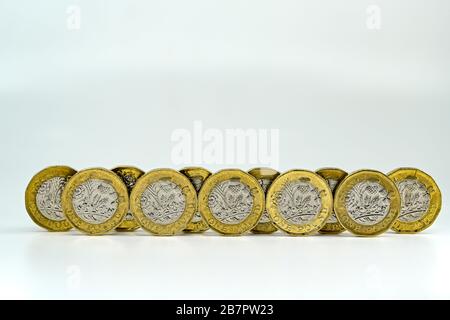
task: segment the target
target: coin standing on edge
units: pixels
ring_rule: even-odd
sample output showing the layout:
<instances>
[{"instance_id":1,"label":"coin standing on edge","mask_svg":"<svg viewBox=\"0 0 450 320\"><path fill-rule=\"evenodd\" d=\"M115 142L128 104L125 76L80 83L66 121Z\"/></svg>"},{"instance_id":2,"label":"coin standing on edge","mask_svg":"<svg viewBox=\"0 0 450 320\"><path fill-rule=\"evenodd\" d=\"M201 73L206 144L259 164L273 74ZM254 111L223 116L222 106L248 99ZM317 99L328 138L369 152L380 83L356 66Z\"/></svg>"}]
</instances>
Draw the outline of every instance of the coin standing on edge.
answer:
<instances>
[{"instance_id":1,"label":"coin standing on edge","mask_svg":"<svg viewBox=\"0 0 450 320\"><path fill-rule=\"evenodd\" d=\"M416 233L424 230L433 224L440 212L442 204L442 198L440 190L433 178L421 170L413 168L401 168L391 172L388 175L395 183L399 191L401 199L401 206L400 215L394 223L391 229L399 233Z\"/></svg>"},{"instance_id":2,"label":"coin standing on edge","mask_svg":"<svg viewBox=\"0 0 450 320\"><path fill-rule=\"evenodd\" d=\"M190 180L194 187L198 195L201 188L206 179L211 175L211 172L203 168L199 167L188 167L180 170L180 172L186 176ZM207 223L203 218L200 212L196 211L192 219L188 224L184 230L186 232L196 233L200 233L205 231L209 229L209 225Z\"/></svg>"},{"instance_id":3,"label":"coin standing on edge","mask_svg":"<svg viewBox=\"0 0 450 320\"><path fill-rule=\"evenodd\" d=\"M279 172L273 169L269 168L253 168L248 173L256 178L260 184L263 190L266 194L268 189L271 184L280 174ZM266 209L265 209L257 225L251 230L253 233L268 234L276 232L278 230L274 224L273 224L271 219Z\"/></svg>"},{"instance_id":4,"label":"coin standing on edge","mask_svg":"<svg viewBox=\"0 0 450 320\"><path fill-rule=\"evenodd\" d=\"M128 191L128 195L130 195L132 190L134 187L137 181L144 173L143 171L138 168L131 166L120 166L111 170L118 175L126 185ZM140 227L136 220L135 220L131 210L130 207L124 219L121 223L116 229L116 231L123 232L134 231Z\"/></svg>"},{"instance_id":5,"label":"coin standing on edge","mask_svg":"<svg viewBox=\"0 0 450 320\"><path fill-rule=\"evenodd\" d=\"M132 191L130 200L131 208L135 218L143 229L157 235L174 235L184 230L197 210L197 195L194 187L188 178L178 171L171 169L156 169L147 173L139 179Z\"/></svg>"},{"instance_id":6,"label":"coin standing on edge","mask_svg":"<svg viewBox=\"0 0 450 320\"><path fill-rule=\"evenodd\" d=\"M348 175L347 172L337 168L324 168L316 171L317 175L318 174L327 181L334 196L336 188L341 181ZM320 233L327 234L337 234L345 231L345 228L341 225L337 219L336 215L333 208L332 212L326 223L319 231Z\"/></svg>"},{"instance_id":7,"label":"coin standing on edge","mask_svg":"<svg viewBox=\"0 0 450 320\"><path fill-rule=\"evenodd\" d=\"M113 172L109 170L101 168L85 169L79 172L72 177L67 184L63 192L62 199L63 210L70 222L79 230L91 235L97 235L106 233L116 228L123 220L128 211L129 203L127 188L121 179Z\"/></svg>"},{"instance_id":8,"label":"coin standing on edge","mask_svg":"<svg viewBox=\"0 0 450 320\"><path fill-rule=\"evenodd\" d=\"M72 225L66 218L63 212L61 201L61 197L67 181L77 172L73 169L66 166L51 166L39 172L32 178L27 187L25 195L25 201L26 209L30 217L37 225L50 231L67 231L71 229Z\"/></svg>"},{"instance_id":9,"label":"coin standing on edge","mask_svg":"<svg viewBox=\"0 0 450 320\"><path fill-rule=\"evenodd\" d=\"M332 192L328 184L324 179L314 172L303 170L291 170L277 177L268 190L266 200L266 208L275 225L280 229L291 235L307 235L319 231L327 221L332 211L333 199Z\"/></svg>"},{"instance_id":10,"label":"coin standing on edge","mask_svg":"<svg viewBox=\"0 0 450 320\"><path fill-rule=\"evenodd\" d=\"M260 219L264 209L264 192L257 179L242 170L236 169L226 169L218 172L209 177L205 182L202 187L199 194L199 209L205 219L211 228L224 235L240 235L254 228Z\"/></svg>"},{"instance_id":11,"label":"coin standing on edge","mask_svg":"<svg viewBox=\"0 0 450 320\"><path fill-rule=\"evenodd\" d=\"M400 211L400 195L396 186L392 180L381 172L370 170L360 170L348 176L341 182L336 191L334 210L339 221L347 230L356 235L365 236L371 236L378 235L388 230L397 218Z\"/></svg>"}]
</instances>

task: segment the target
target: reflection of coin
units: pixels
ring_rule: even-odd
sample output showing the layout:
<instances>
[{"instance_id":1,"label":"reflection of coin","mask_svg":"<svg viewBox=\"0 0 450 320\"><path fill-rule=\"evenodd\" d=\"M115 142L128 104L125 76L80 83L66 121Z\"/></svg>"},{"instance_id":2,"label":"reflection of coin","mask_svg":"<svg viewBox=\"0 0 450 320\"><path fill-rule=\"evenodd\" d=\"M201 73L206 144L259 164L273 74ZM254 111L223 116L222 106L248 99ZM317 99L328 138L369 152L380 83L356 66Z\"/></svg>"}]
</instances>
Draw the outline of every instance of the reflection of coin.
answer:
<instances>
[{"instance_id":1,"label":"reflection of coin","mask_svg":"<svg viewBox=\"0 0 450 320\"><path fill-rule=\"evenodd\" d=\"M79 230L89 234L101 234L109 232L118 226L122 221L128 211L128 195L126 186L123 182L116 174L109 170L100 168L82 170L76 174L70 179L65 188L62 197L62 204L64 212L71 223Z\"/></svg>"},{"instance_id":2,"label":"reflection of coin","mask_svg":"<svg viewBox=\"0 0 450 320\"><path fill-rule=\"evenodd\" d=\"M223 234L230 235L238 235L251 230L258 222L264 210L264 192L257 179L249 174L237 169L221 170L207 179L200 190L199 197L199 209L205 219L211 228Z\"/></svg>"},{"instance_id":3,"label":"reflection of coin","mask_svg":"<svg viewBox=\"0 0 450 320\"><path fill-rule=\"evenodd\" d=\"M249 174L255 177L258 181L262 187L265 193L266 193L270 185L280 173L278 171L268 168L256 168L249 171ZM273 224L271 219L269 215L265 209L258 223L252 230L252 232L257 233L262 233L267 234L272 233L278 230L274 224Z\"/></svg>"},{"instance_id":4,"label":"reflection of coin","mask_svg":"<svg viewBox=\"0 0 450 320\"><path fill-rule=\"evenodd\" d=\"M131 193L130 203L132 211L138 223L146 230L158 235L173 235L184 230L189 222L192 218L197 209L197 195L194 187L187 177L177 171L170 169L157 169L149 172L140 178L137 182Z\"/></svg>"},{"instance_id":5,"label":"reflection of coin","mask_svg":"<svg viewBox=\"0 0 450 320\"><path fill-rule=\"evenodd\" d=\"M400 196L396 186L390 179L381 172L369 170L363 170L354 173L348 176L341 182L336 191L335 198L334 210L339 221L347 230L355 234L364 236L381 234L390 228L399 215L400 207Z\"/></svg>"},{"instance_id":6,"label":"reflection of coin","mask_svg":"<svg viewBox=\"0 0 450 320\"><path fill-rule=\"evenodd\" d=\"M338 184L347 176L346 172L340 169L336 168L324 168L315 172L325 179L328 183L333 193L334 193ZM320 233L333 234L340 233L346 230L339 222L333 210L326 224L319 231Z\"/></svg>"},{"instance_id":7,"label":"reflection of coin","mask_svg":"<svg viewBox=\"0 0 450 320\"><path fill-rule=\"evenodd\" d=\"M25 202L27 211L32 220L38 225L50 231L65 231L70 230L72 226L63 213L61 202L61 196L67 181L77 172L73 169L65 166L53 166L45 169L36 174L31 180L26 190Z\"/></svg>"},{"instance_id":8,"label":"reflection of coin","mask_svg":"<svg viewBox=\"0 0 450 320\"><path fill-rule=\"evenodd\" d=\"M399 217L392 226L393 230L400 233L414 233L423 231L431 225L436 219L441 209L442 202L441 193L435 181L429 175L418 169L410 168L400 168L390 173L389 176L395 183L398 187L401 199L401 209Z\"/></svg>"},{"instance_id":9,"label":"reflection of coin","mask_svg":"<svg viewBox=\"0 0 450 320\"><path fill-rule=\"evenodd\" d=\"M313 233L319 231L326 222L330 215L332 210L333 199L331 190L327 182L321 177L313 172L301 170L291 170L277 177L268 190L266 198L266 208L272 220L278 228L292 235L304 235Z\"/></svg>"},{"instance_id":10,"label":"reflection of coin","mask_svg":"<svg viewBox=\"0 0 450 320\"><path fill-rule=\"evenodd\" d=\"M144 173L143 171L135 167L117 167L111 170L115 173L120 177L127 187L128 193L130 196L131 191L134 187L137 181ZM129 209L124 219L120 225L115 229L118 231L133 231L139 228L139 225L134 218L131 210Z\"/></svg>"},{"instance_id":11,"label":"reflection of coin","mask_svg":"<svg viewBox=\"0 0 450 320\"><path fill-rule=\"evenodd\" d=\"M204 182L211 174L208 170L198 167L188 167L180 170L181 173L188 177L198 194ZM201 214L198 210L194 215L192 219L188 224L184 231L196 233L203 232L209 229L207 222L203 219Z\"/></svg>"}]
</instances>

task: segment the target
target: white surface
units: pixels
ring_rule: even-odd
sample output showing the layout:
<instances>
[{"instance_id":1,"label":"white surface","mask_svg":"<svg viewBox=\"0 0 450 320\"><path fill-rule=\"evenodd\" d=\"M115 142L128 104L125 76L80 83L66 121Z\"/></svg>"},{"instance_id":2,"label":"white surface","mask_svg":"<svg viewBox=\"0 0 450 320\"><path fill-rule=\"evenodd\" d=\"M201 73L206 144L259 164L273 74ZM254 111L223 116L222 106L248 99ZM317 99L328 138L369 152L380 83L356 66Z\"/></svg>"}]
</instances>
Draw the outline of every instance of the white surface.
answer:
<instances>
[{"instance_id":1,"label":"white surface","mask_svg":"<svg viewBox=\"0 0 450 320\"><path fill-rule=\"evenodd\" d=\"M36 298L339 298L449 298L449 221L450 107L450 2L446 0L349 0L344 2L332 0L228 0L164 0L150 1L50 0L40 1L6 0L0 2L0 144L1 148L0 211L0 296ZM435 225L423 234L412 236L385 235L367 240L350 236L294 238L278 236L229 238L212 235L159 238L142 234L95 237L47 233L34 226L24 210L24 191L31 176L48 165L65 164L78 169L96 166L112 168L120 164L136 165L144 170L161 167L178 167L171 162L172 133L181 127L192 131L194 120L221 132L228 128L279 129L279 172L295 168L315 169L332 165L350 172L365 167L387 172L400 166L419 167L434 177L443 192L443 210ZM367 6L377 4L383 17L380 31L367 29ZM67 30L67 6L76 4L81 10L81 30ZM227 167L252 168L259 163L226 163L222 165L202 164L212 171Z\"/></svg>"},{"instance_id":2,"label":"white surface","mask_svg":"<svg viewBox=\"0 0 450 320\"><path fill-rule=\"evenodd\" d=\"M240 237L224 237L211 233L197 236L187 235L172 237L162 237L150 236L142 231L132 234L117 234L99 237L88 237L75 232L68 234L52 234L32 228L12 229L0 234L0 249L2 253L0 280L1 285L0 298L23 298L88 299L92 298L119 299L209 299L213 298L234 299L346 299L387 298L422 299L450 297L450 256L448 252L450 237L436 229L419 235L397 235L389 233L376 238L357 238L347 234L334 236L289 237L279 233L269 236L252 235Z\"/></svg>"}]
</instances>

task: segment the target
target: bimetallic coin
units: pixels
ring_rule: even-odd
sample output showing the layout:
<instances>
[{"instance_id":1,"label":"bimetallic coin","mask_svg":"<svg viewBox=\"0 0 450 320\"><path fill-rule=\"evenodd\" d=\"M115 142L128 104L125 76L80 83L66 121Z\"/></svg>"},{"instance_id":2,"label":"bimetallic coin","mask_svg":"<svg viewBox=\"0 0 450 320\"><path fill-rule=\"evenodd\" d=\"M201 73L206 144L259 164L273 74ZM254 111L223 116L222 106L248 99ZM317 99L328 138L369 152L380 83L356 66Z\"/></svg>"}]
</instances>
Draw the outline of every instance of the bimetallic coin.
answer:
<instances>
[{"instance_id":1,"label":"bimetallic coin","mask_svg":"<svg viewBox=\"0 0 450 320\"><path fill-rule=\"evenodd\" d=\"M184 175L189 178L195 189L198 194L204 182L211 174L208 170L198 167L188 167L179 171ZM207 222L203 219L201 214L198 210L194 215L192 219L184 230L186 232L198 233L203 232L209 229Z\"/></svg>"},{"instance_id":2,"label":"bimetallic coin","mask_svg":"<svg viewBox=\"0 0 450 320\"><path fill-rule=\"evenodd\" d=\"M71 224L64 215L61 203L61 197L67 181L77 172L73 169L66 166L53 166L45 169L36 174L30 181L26 190L25 199L26 209L31 219L38 225L50 231L66 231L72 228Z\"/></svg>"},{"instance_id":3,"label":"bimetallic coin","mask_svg":"<svg viewBox=\"0 0 450 320\"><path fill-rule=\"evenodd\" d=\"M264 193L266 193L271 183L281 174L277 171L269 168L256 168L249 171L249 174L255 177L258 181L263 189ZM273 224L271 219L266 209L265 209L258 223L251 231L254 233L269 234L274 232L278 230L274 224Z\"/></svg>"},{"instance_id":4,"label":"bimetallic coin","mask_svg":"<svg viewBox=\"0 0 450 320\"><path fill-rule=\"evenodd\" d=\"M337 185L347 176L346 172L340 169L336 168L324 168L315 172L325 179L328 183L333 194L335 193ZM337 219L336 215L333 207L333 210L329 218L326 223L319 231L320 233L329 234L336 234L345 231L345 228L341 225Z\"/></svg>"},{"instance_id":5,"label":"bimetallic coin","mask_svg":"<svg viewBox=\"0 0 450 320\"><path fill-rule=\"evenodd\" d=\"M264 192L257 179L242 170L234 169L220 171L207 179L200 190L199 197L199 209L205 219L211 228L224 235L238 235L251 230L259 221L264 210Z\"/></svg>"},{"instance_id":6,"label":"bimetallic coin","mask_svg":"<svg viewBox=\"0 0 450 320\"><path fill-rule=\"evenodd\" d=\"M115 173L120 177L127 187L128 193L130 195L132 190L134 187L137 181L144 173L143 171L135 167L127 166L120 166L122 167L117 167L111 170ZM116 229L116 231L134 231L140 227L134 218L132 212L130 207L124 219L121 223Z\"/></svg>"},{"instance_id":7,"label":"bimetallic coin","mask_svg":"<svg viewBox=\"0 0 450 320\"><path fill-rule=\"evenodd\" d=\"M356 235L366 236L377 235L387 231L398 217L400 210L400 196L398 190L393 181L381 172L370 170L363 170L354 173L346 177L337 188L335 197L334 210L339 221L346 229Z\"/></svg>"},{"instance_id":8,"label":"bimetallic coin","mask_svg":"<svg viewBox=\"0 0 450 320\"><path fill-rule=\"evenodd\" d=\"M440 212L442 204L442 198L440 190L433 178L421 170L413 168L401 168L389 173L389 176L394 182L399 190L401 201L401 209L399 217L392 226L393 230L400 233L416 233L424 230L433 224Z\"/></svg>"},{"instance_id":9,"label":"bimetallic coin","mask_svg":"<svg viewBox=\"0 0 450 320\"><path fill-rule=\"evenodd\" d=\"M307 235L318 231L324 226L332 211L333 199L332 192L327 182L316 173L304 170L291 170L277 177L268 190L266 198L266 208L274 224L280 229L292 235Z\"/></svg>"},{"instance_id":10,"label":"bimetallic coin","mask_svg":"<svg viewBox=\"0 0 450 320\"><path fill-rule=\"evenodd\" d=\"M197 196L195 188L186 176L172 169L157 169L149 172L140 178L131 192L131 209L138 223L146 230L157 235L173 235L180 232L186 228L187 224L191 221L194 214L197 210Z\"/></svg>"},{"instance_id":11,"label":"bimetallic coin","mask_svg":"<svg viewBox=\"0 0 450 320\"><path fill-rule=\"evenodd\" d=\"M124 219L129 207L129 199L126 185L123 182L116 174L109 170L101 168L94 168L81 171L76 174L70 179L65 188L62 197L62 204L63 210L69 220L77 229L88 234L97 235L106 233L116 228Z\"/></svg>"}]
</instances>

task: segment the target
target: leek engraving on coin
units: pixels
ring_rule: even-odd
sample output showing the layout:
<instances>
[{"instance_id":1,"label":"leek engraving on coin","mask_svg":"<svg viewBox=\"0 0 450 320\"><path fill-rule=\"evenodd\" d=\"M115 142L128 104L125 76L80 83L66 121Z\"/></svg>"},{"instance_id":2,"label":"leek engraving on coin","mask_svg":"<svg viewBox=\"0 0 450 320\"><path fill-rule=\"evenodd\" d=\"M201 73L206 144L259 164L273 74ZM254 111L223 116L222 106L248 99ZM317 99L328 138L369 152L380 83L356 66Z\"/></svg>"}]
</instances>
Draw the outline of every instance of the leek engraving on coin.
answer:
<instances>
[{"instance_id":1,"label":"leek engraving on coin","mask_svg":"<svg viewBox=\"0 0 450 320\"><path fill-rule=\"evenodd\" d=\"M225 224L238 224L247 218L251 212L253 205L253 198L250 190L248 186L238 181L230 180L225 180L216 185L211 192L208 199L208 205L213 215L220 221Z\"/></svg>"},{"instance_id":2,"label":"leek engraving on coin","mask_svg":"<svg viewBox=\"0 0 450 320\"><path fill-rule=\"evenodd\" d=\"M285 184L277 198L277 203L278 209L284 219L293 224L302 225L307 223L314 219L321 210L322 208L321 198L318 189L308 182L304 181L292 181Z\"/></svg>"},{"instance_id":3,"label":"leek engraving on coin","mask_svg":"<svg viewBox=\"0 0 450 320\"><path fill-rule=\"evenodd\" d=\"M173 182L160 180L153 183L148 186L143 193L140 199L142 211L146 216L154 222L159 224L166 225L173 223L180 218L184 211L186 203L184 194L179 186Z\"/></svg>"},{"instance_id":4,"label":"leek engraving on coin","mask_svg":"<svg viewBox=\"0 0 450 320\"><path fill-rule=\"evenodd\" d=\"M352 219L358 223L364 225L373 225L378 223L386 217L390 209L390 199L387 191L379 182L373 181L363 181L358 183L350 190L346 196L346 209Z\"/></svg>"},{"instance_id":5,"label":"leek engraving on coin","mask_svg":"<svg viewBox=\"0 0 450 320\"><path fill-rule=\"evenodd\" d=\"M72 200L73 207L77 215L86 222L93 224L100 224L106 221L112 217L118 208L118 195L112 185L106 181L98 179L90 179L77 187L73 195Z\"/></svg>"},{"instance_id":6,"label":"leek engraving on coin","mask_svg":"<svg viewBox=\"0 0 450 320\"><path fill-rule=\"evenodd\" d=\"M62 210L61 203L61 195L67 181L65 177L55 177L46 181L40 186L36 195L36 204L39 211L47 218L54 221L63 221L65 218Z\"/></svg>"},{"instance_id":7,"label":"leek engraving on coin","mask_svg":"<svg viewBox=\"0 0 450 320\"><path fill-rule=\"evenodd\" d=\"M428 212L430 205L431 198L429 193L424 184L419 181L415 179L406 179L397 183L398 188L401 196L401 211L400 215L398 219L403 222L414 222L419 220Z\"/></svg>"},{"instance_id":8,"label":"leek engraving on coin","mask_svg":"<svg viewBox=\"0 0 450 320\"><path fill-rule=\"evenodd\" d=\"M332 192L334 193L334 191L336 188L338 181L333 179L327 179L327 181L329 185ZM337 223L338 221L335 213L333 209L332 212L327 222L328 223Z\"/></svg>"},{"instance_id":9,"label":"leek engraving on coin","mask_svg":"<svg viewBox=\"0 0 450 320\"><path fill-rule=\"evenodd\" d=\"M258 179L259 184L260 184L263 189L264 193L266 193L268 188L270 185L272 181L268 179ZM271 220L268 214L266 209L265 209L260 219L259 223L266 223L271 222Z\"/></svg>"},{"instance_id":10,"label":"leek engraving on coin","mask_svg":"<svg viewBox=\"0 0 450 320\"><path fill-rule=\"evenodd\" d=\"M194 187L197 192L199 192L203 183L203 181L202 177L192 177L194 178L190 178L190 180ZM202 219L202 218L201 214L197 211L194 215L191 221L191 222L196 223L201 221Z\"/></svg>"}]
</instances>

